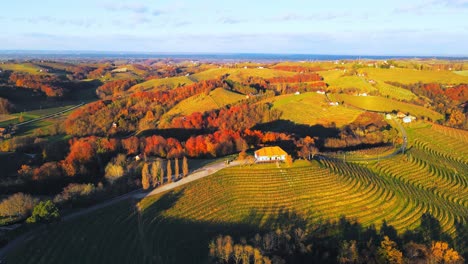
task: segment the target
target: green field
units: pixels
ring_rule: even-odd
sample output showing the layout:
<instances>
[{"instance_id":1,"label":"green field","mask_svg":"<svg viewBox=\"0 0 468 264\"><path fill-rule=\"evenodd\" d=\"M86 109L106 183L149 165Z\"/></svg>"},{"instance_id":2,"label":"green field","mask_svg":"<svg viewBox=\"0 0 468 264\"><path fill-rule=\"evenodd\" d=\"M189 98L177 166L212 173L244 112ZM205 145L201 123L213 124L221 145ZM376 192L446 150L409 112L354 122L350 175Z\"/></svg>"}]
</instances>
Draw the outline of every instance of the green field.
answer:
<instances>
[{"instance_id":1,"label":"green field","mask_svg":"<svg viewBox=\"0 0 468 264\"><path fill-rule=\"evenodd\" d=\"M201 94L190 97L182 101L169 110L164 116L176 116L180 115L182 116L189 115L195 112L203 112L211 110L220 108L229 104L232 104L245 99L245 95L243 95L226 90L222 88L217 88L209 93L209 95Z\"/></svg>"},{"instance_id":2,"label":"green field","mask_svg":"<svg viewBox=\"0 0 468 264\"><path fill-rule=\"evenodd\" d=\"M48 72L42 71L44 72L40 72L41 69L45 70L41 67L32 63L1 63L0 65L0 69L7 70L15 71L19 72L23 72L31 74L45 74Z\"/></svg>"},{"instance_id":3,"label":"green field","mask_svg":"<svg viewBox=\"0 0 468 264\"><path fill-rule=\"evenodd\" d=\"M336 126L339 127L348 124L358 116L363 111L345 107L341 105L335 106L330 106L327 101L325 95L319 94L313 92L309 92L298 95L288 95L276 97L273 100L273 108L282 111L281 119L289 120L299 124L314 125L318 124L323 125L330 125L331 122L335 122Z\"/></svg>"},{"instance_id":4,"label":"green field","mask_svg":"<svg viewBox=\"0 0 468 264\"><path fill-rule=\"evenodd\" d=\"M335 97L339 102L343 101L347 104L349 104L363 109L382 112L390 112L394 110L401 111L405 113L408 112L412 115L419 117L423 116L428 117L435 121L444 118L443 115L432 110L428 109L424 107L398 101L391 99L378 96L357 96L342 94L336 94Z\"/></svg>"}]
</instances>

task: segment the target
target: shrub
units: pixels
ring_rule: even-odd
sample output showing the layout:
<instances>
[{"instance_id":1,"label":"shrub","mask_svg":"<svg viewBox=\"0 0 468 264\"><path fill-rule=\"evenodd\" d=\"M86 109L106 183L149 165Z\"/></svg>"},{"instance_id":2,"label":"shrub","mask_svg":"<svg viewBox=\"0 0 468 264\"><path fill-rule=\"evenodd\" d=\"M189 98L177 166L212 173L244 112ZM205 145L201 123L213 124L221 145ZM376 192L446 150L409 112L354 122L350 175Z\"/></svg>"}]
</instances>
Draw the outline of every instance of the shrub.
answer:
<instances>
[{"instance_id":1,"label":"shrub","mask_svg":"<svg viewBox=\"0 0 468 264\"><path fill-rule=\"evenodd\" d=\"M32 215L28 218L26 222L29 223L34 223L45 222L47 223L55 221L59 219L60 217L59 211L55 204L50 200L46 200L48 201L43 201L38 204L34 208Z\"/></svg>"},{"instance_id":2,"label":"shrub","mask_svg":"<svg viewBox=\"0 0 468 264\"><path fill-rule=\"evenodd\" d=\"M0 204L0 216L5 218L9 218L12 220L20 220L24 219L30 215L32 210L38 202L38 200L34 198L30 195L21 193L17 193L10 196L4 200Z\"/></svg>"},{"instance_id":3,"label":"shrub","mask_svg":"<svg viewBox=\"0 0 468 264\"><path fill-rule=\"evenodd\" d=\"M65 204L69 203L72 205L76 205L80 206L88 204L95 200L98 193L102 188L97 187L90 183L84 184L71 183L63 189L63 190L60 194L56 195L54 199L53 198L54 203L59 204Z\"/></svg>"}]
</instances>

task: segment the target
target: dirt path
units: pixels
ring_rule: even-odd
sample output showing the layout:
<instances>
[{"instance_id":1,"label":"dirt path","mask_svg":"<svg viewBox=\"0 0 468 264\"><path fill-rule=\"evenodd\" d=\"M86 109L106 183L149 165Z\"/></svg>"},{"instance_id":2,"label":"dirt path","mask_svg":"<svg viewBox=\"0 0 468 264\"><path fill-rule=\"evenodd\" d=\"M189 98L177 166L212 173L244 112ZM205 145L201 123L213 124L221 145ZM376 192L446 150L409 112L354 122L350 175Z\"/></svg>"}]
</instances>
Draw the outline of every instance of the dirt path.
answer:
<instances>
[{"instance_id":1,"label":"dirt path","mask_svg":"<svg viewBox=\"0 0 468 264\"><path fill-rule=\"evenodd\" d=\"M159 194L186 184L193 181L203 178L212 174L224 168L238 165L243 164L239 161L233 161L227 165L223 162L214 163L203 167L195 171L188 176L178 181L167 184L157 188L152 191L148 193L139 193L132 196L135 198L143 198L147 196L150 196Z\"/></svg>"},{"instance_id":2,"label":"dirt path","mask_svg":"<svg viewBox=\"0 0 468 264\"><path fill-rule=\"evenodd\" d=\"M208 176L224 168L241 164L239 161L234 161L227 165L223 162L214 163L203 167L193 172L186 177L176 182L164 185L150 192L144 192L140 189L128 193L111 199L87 208L78 211L64 216L62 217L61 221L69 221L93 212L95 211L112 205L130 198L135 198L140 199L147 196L156 195L161 193L178 187L188 183ZM9 252L26 241L33 238L37 232L39 232L44 229L44 226L40 226L17 237L2 248L0 250L0 263Z\"/></svg>"}]
</instances>

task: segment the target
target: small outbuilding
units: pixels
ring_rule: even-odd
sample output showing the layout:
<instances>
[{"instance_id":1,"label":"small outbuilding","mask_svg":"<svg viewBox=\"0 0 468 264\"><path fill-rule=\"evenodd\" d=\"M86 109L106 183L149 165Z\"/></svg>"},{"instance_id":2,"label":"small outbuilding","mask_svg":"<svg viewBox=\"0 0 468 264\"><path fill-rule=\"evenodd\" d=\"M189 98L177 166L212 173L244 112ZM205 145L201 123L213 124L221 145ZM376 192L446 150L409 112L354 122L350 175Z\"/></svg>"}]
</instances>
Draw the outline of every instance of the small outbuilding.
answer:
<instances>
[{"instance_id":1,"label":"small outbuilding","mask_svg":"<svg viewBox=\"0 0 468 264\"><path fill-rule=\"evenodd\" d=\"M257 162L282 161L285 161L286 157L288 154L284 150L277 146L272 146L274 147L265 147L255 151L255 157Z\"/></svg>"}]
</instances>

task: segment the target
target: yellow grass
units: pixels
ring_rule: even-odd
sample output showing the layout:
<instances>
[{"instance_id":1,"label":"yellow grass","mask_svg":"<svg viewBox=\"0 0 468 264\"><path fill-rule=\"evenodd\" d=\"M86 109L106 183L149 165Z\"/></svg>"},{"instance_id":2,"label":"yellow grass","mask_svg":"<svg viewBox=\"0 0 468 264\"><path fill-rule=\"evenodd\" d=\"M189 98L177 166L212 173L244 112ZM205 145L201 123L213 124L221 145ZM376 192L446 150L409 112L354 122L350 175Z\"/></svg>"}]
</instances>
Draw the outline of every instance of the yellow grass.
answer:
<instances>
[{"instance_id":1,"label":"yellow grass","mask_svg":"<svg viewBox=\"0 0 468 264\"><path fill-rule=\"evenodd\" d=\"M201 94L190 97L182 101L175 106L164 115L167 116L171 116L180 115L184 116L196 112L203 112L211 110L220 108L226 105L234 103L239 101L245 99L245 96L237 93L231 92L222 88L218 88L212 91L211 91L209 95Z\"/></svg>"},{"instance_id":2,"label":"yellow grass","mask_svg":"<svg viewBox=\"0 0 468 264\"><path fill-rule=\"evenodd\" d=\"M175 77L156 79L148 80L148 81L138 84L130 88L129 90L132 91L147 90L160 87L163 86L167 86L170 88L175 88L179 85L186 85L194 83L191 79L185 76L177 76L179 77Z\"/></svg>"},{"instance_id":3,"label":"yellow grass","mask_svg":"<svg viewBox=\"0 0 468 264\"><path fill-rule=\"evenodd\" d=\"M336 106L330 106L326 100L325 95L310 92L298 95L289 95L273 98L275 99L270 99L273 103L273 108L282 111L282 115L281 118L287 120L300 124L313 125L319 124L324 125L328 125L333 122L339 127L348 124L358 116L362 111L344 107L340 105Z\"/></svg>"},{"instance_id":4,"label":"yellow grass","mask_svg":"<svg viewBox=\"0 0 468 264\"><path fill-rule=\"evenodd\" d=\"M323 76L325 82L329 85L328 90L334 91L338 91L342 89L354 88L361 92L365 92L368 93L377 90L382 94L393 98L398 99L410 100L415 98L415 95L411 91L384 83L384 80L372 78L366 78L355 75L349 76L345 76L346 72L342 70L330 70L328 71L320 71L319 74ZM369 82L371 79L377 82L374 85ZM368 71L366 69L361 71Z\"/></svg>"},{"instance_id":5,"label":"yellow grass","mask_svg":"<svg viewBox=\"0 0 468 264\"><path fill-rule=\"evenodd\" d=\"M234 81L238 81L238 82L246 80L249 76L255 77L259 77L267 79L269 78L285 76L292 76L298 73L296 73L283 71L264 68L265 69L251 68L246 69L242 68L214 68L192 75L191 77L199 81L204 80L213 79L221 77L222 75L229 74L228 78Z\"/></svg>"},{"instance_id":6,"label":"yellow grass","mask_svg":"<svg viewBox=\"0 0 468 264\"><path fill-rule=\"evenodd\" d=\"M394 110L405 112L408 112L412 115L419 117L424 116L429 117L433 120L443 119L443 115L434 111L421 106L414 105L409 103L400 102L395 100L378 96L357 96L342 94L336 94L335 96L337 100L346 102L344 104L349 104L363 109L375 111L390 112Z\"/></svg>"},{"instance_id":7,"label":"yellow grass","mask_svg":"<svg viewBox=\"0 0 468 264\"><path fill-rule=\"evenodd\" d=\"M369 79L374 79L378 81L391 81L408 84L411 83L423 82L424 83L451 83L455 84L460 83L468 83L468 76L463 76L450 71L430 71L426 70L420 71L420 70L397 68L389 69L371 68L360 70L367 73Z\"/></svg>"}]
</instances>

